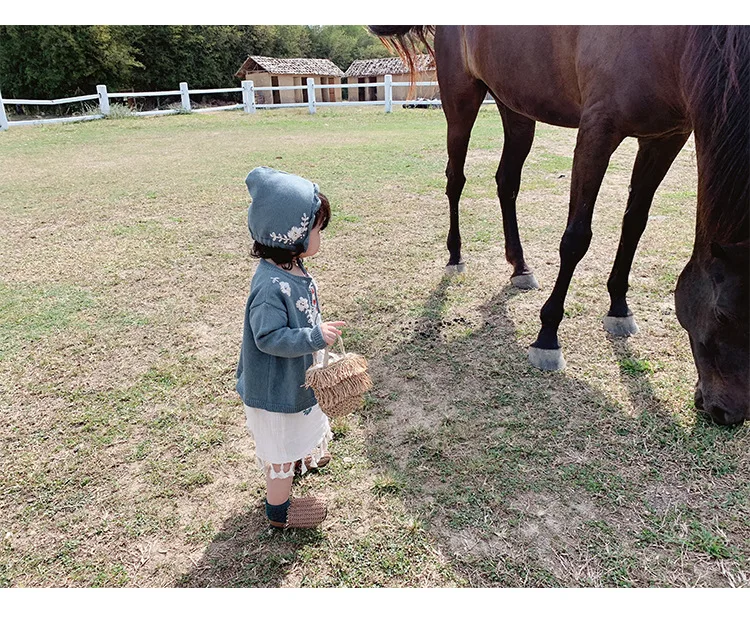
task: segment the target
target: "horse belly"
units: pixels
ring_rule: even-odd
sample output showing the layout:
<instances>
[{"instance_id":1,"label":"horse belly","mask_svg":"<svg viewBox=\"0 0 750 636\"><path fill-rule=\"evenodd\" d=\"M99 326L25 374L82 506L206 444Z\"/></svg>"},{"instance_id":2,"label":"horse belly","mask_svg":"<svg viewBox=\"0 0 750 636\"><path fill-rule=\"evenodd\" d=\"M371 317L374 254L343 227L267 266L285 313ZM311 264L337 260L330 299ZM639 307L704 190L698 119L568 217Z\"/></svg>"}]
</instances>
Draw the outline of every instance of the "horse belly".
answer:
<instances>
[{"instance_id":1,"label":"horse belly","mask_svg":"<svg viewBox=\"0 0 750 636\"><path fill-rule=\"evenodd\" d=\"M606 27L582 27L578 39L577 75L584 110L593 105L612 119L625 135L638 137L661 136L667 134L691 132L684 103L684 97L678 82L679 61L684 48L682 27L666 26L610 26Z\"/></svg>"},{"instance_id":2,"label":"horse belly","mask_svg":"<svg viewBox=\"0 0 750 636\"><path fill-rule=\"evenodd\" d=\"M495 98L509 108L534 120L558 126L577 127L580 121L581 109L581 98L575 73L575 44L578 27L514 26L468 26L464 28L465 48L465 64L469 73L484 82Z\"/></svg>"},{"instance_id":3,"label":"horse belly","mask_svg":"<svg viewBox=\"0 0 750 636\"><path fill-rule=\"evenodd\" d=\"M464 55L466 70L486 84L493 95L510 109L537 121L559 126L577 127L584 112L595 104L600 113L608 117L628 136L657 136L690 130L676 78L675 68L681 50L682 30L678 27L632 27L514 26L466 26L464 30Z\"/></svg>"}]
</instances>

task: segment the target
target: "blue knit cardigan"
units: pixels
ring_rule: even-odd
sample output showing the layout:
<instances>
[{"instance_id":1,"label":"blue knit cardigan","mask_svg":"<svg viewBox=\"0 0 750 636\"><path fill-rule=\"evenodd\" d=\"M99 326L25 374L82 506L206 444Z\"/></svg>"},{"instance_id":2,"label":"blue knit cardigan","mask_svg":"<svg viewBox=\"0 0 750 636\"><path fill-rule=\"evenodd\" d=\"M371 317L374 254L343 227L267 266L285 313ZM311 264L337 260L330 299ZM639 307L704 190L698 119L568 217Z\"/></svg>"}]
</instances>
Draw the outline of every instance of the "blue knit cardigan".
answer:
<instances>
[{"instance_id":1,"label":"blue knit cardigan","mask_svg":"<svg viewBox=\"0 0 750 636\"><path fill-rule=\"evenodd\" d=\"M315 282L310 276L298 276L261 259L253 277L245 311L241 352L236 374L236 387L245 405L274 412L291 413L301 412L315 405L317 401L312 390L303 388L306 370L313 362L313 353L326 347L321 328L320 313Z\"/></svg>"}]
</instances>

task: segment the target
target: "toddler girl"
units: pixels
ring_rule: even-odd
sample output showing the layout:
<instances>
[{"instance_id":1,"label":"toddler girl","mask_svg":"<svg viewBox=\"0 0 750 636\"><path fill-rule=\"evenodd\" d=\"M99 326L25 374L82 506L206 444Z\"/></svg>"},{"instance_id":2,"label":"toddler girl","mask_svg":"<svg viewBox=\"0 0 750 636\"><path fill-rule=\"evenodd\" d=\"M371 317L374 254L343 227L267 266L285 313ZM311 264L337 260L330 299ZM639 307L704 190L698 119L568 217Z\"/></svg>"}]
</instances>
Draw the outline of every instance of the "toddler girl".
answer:
<instances>
[{"instance_id":1,"label":"toddler girl","mask_svg":"<svg viewBox=\"0 0 750 636\"><path fill-rule=\"evenodd\" d=\"M267 486L266 513L271 526L305 528L317 526L325 519L326 505L316 497L289 498L296 467L303 474L311 467L322 467L331 459L326 446L332 435L327 417L321 410L311 389L304 389L305 371L313 362L313 354L336 341L344 322L322 322L316 284L305 268L302 259L318 253L321 233L330 220L330 204L316 184L295 175L260 166L248 174L246 182L252 201L248 211L248 225L253 242L252 255L260 260L252 280L245 311L242 347L237 372L237 389L244 403L248 428L255 441L257 466L264 471Z\"/></svg>"}]
</instances>

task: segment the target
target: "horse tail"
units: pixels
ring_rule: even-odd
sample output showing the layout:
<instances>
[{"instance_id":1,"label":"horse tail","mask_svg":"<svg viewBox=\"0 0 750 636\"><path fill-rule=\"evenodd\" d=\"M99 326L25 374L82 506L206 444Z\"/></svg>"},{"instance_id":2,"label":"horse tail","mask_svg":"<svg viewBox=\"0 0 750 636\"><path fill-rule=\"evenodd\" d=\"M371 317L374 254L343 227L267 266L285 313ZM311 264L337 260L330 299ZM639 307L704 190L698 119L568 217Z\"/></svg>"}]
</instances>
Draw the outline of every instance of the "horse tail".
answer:
<instances>
[{"instance_id":1,"label":"horse tail","mask_svg":"<svg viewBox=\"0 0 750 636\"><path fill-rule=\"evenodd\" d=\"M434 60L434 51L428 37L434 34L435 26L381 26L367 25L370 32L379 37L388 49L398 54L408 68L411 84L410 95L412 94L419 69L419 57L422 44Z\"/></svg>"},{"instance_id":2,"label":"horse tail","mask_svg":"<svg viewBox=\"0 0 750 636\"><path fill-rule=\"evenodd\" d=\"M750 26L717 26L690 26L685 55L683 59L686 82L684 86L688 107L696 137L699 172L699 213L703 209L710 218L696 228L705 240L710 240L709 233L717 240L738 241L747 240L750 230L748 219L750 215Z\"/></svg>"}]
</instances>

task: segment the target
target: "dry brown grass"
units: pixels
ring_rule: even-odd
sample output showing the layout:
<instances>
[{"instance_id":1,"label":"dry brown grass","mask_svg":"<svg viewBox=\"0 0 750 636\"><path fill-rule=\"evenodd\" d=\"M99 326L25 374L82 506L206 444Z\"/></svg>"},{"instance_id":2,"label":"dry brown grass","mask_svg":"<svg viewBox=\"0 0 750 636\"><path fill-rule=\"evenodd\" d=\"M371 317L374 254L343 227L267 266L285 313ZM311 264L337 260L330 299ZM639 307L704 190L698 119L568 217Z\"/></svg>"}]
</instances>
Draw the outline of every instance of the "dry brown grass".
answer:
<instances>
[{"instance_id":1,"label":"dry brown grass","mask_svg":"<svg viewBox=\"0 0 750 636\"><path fill-rule=\"evenodd\" d=\"M628 139L614 156L598 201L591 249L575 273L560 334L569 368L551 375L529 368L525 350L538 332L538 312L557 274L557 248L565 220L575 131L540 127L524 176L518 212L524 247L543 289L523 294L510 288L493 183L502 128L491 108L480 113L469 157L461 226L468 273L453 279L443 278L447 217L443 178L445 125L441 112L402 111L388 115L360 109L344 112L197 115L13 130L0 137L0 208L3 267L0 283L0 417L1 423L0 586L745 586L750 552L747 426L725 430L698 418L690 402L695 375L686 336L675 320L672 295L677 276L691 251L695 202L695 162L691 145L682 152L659 191L632 271L630 302L642 331L629 341L608 337L600 326L608 305L605 284L616 247L636 143ZM262 482L254 467L233 376L241 335L241 318L252 269L245 220L247 171L262 163L301 174L319 183L333 203L334 219L310 268L319 282L325 318L347 320L346 348L367 354L375 387L362 414L337 422L331 467L300 480L296 491L321 493L331 504L321 531L269 533L261 514Z\"/></svg>"}]
</instances>

